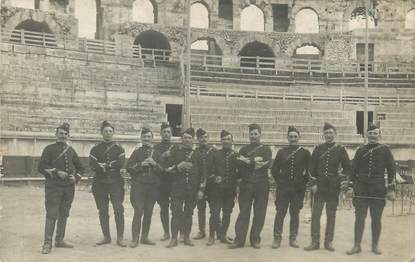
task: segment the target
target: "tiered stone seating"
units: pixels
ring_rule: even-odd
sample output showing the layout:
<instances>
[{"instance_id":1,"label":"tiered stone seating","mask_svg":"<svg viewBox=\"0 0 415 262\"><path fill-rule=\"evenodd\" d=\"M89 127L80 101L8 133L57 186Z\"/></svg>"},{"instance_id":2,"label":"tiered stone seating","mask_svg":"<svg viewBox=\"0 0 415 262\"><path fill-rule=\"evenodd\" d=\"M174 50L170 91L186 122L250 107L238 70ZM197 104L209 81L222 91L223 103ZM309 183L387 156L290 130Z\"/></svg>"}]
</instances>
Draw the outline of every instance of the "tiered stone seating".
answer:
<instances>
[{"instance_id":1,"label":"tiered stone seating","mask_svg":"<svg viewBox=\"0 0 415 262\"><path fill-rule=\"evenodd\" d=\"M234 134L234 139L239 142L246 142L249 136L247 126L254 122L260 124L263 130L263 137L264 141L272 143L285 143L287 129L289 125L295 125L300 131L302 135L302 141L306 143L316 143L322 140L322 127L325 121L334 124L337 128L339 141L350 143L358 143L362 141L361 136L357 134L355 124L355 113L332 108L329 106L312 109L308 103L297 103L298 107L294 109L291 103L284 103L264 101L258 102L254 100L237 100L235 99L226 101L222 98L197 97L192 97L191 110L192 125L195 127L202 127L208 131L213 141L219 140L219 134L222 129L226 129L230 131Z\"/></svg>"},{"instance_id":2,"label":"tiered stone seating","mask_svg":"<svg viewBox=\"0 0 415 262\"><path fill-rule=\"evenodd\" d=\"M380 124L382 132L382 139L386 142L390 143L407 144L411 144L415 143L415 106L384 106L382 107L378 107L376 112L378 116L378 120Z\"/></svg>"}]
</instances>

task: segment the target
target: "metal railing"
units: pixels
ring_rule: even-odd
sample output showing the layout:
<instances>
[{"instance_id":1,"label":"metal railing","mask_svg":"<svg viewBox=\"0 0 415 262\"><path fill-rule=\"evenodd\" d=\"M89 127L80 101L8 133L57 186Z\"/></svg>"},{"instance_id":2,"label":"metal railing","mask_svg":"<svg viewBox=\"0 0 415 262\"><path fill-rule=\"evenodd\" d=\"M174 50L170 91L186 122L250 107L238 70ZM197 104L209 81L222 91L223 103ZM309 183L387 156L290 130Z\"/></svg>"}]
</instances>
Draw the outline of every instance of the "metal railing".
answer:
<instances>
[{"instance_id":1,"label":"metal railing","mask_svg":"<svg viewBox=\"0 0 415 262\"><path fill-rule=\"evenodd\" d=\"M235 88L204 86L196 84L191 85L191 95L198 97L201 96L222 97L226 99L230 99L241 98L259 100L278 100L283 102L288 101L292 101L316 103L320 102L325 103L330 102L344 104L364 104L364 97L358 92L354 93L350 92L346 93L340 91L338 95L332 94L321 94L317 95L300 93L277 91L248 90L243 88ZM369 94L368 101L369 105L390 105L411 104L415 104L415 96L405 95L378 94L379 90L375 90L375 93Z\"/></svg>"}]
</instances>

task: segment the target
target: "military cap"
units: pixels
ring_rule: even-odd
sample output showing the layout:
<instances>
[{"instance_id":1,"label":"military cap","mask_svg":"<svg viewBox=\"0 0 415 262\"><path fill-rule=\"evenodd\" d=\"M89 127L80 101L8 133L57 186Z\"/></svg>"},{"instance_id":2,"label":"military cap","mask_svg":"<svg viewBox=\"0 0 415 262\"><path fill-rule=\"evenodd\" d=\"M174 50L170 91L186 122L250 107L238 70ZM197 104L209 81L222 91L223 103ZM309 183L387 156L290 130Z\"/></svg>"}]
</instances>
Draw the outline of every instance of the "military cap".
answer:
<instances>
[{"instance_id":1,"label":"military cap","mask_svg":"<svg viewBox=\"0 0 415 262\"><path fill-rule=\"evenodd\" d=\"M296 132L299 136L300 134L300 133L297 128L293 126L289 126L288 129L287 134L289 134L291 132Z\"/></svg>"},{"instance_id":2,"label":"military cap","mask_svg":"<svg viewBox=\"0 0 415 262\"><path fill-rule=\"evenodd\" d=\"M193 138L195 135L195 133L194 128L191 127L187 129L182 133L185 134L185 133L191 135Z\"/></svg>"},{"instance_id":3,"label":"military cap","mask_svg":"<svg viewBox=\"0 0 415 262\"><path fill-rule=\"evenodd\" d=\"M114 127L106 120L104 120L101 125L101 133L105 127L111 127L114 131Z\"/></svg>"},{"instance_id":4,"label":"military cap","mask_svg":"<svg viewBox=\"0 0 415 262\"><path fill-rule=\"evenodd\" d=\"M163 130L167 128L170 128L170 125L166 122L162 122L160 130Z\"/></svg>"},{"instance_id":5,"label":"military cap","mask_svg":"<svg viewBox=\"0 0 415 262\"><path fill-rule=\"evenodd\" d=\"M206 134L206 131L201 128L199 128L198 130L197 128L196 134L197 138L199 138Z\"/></svg>"},{"instance_id":6,"label":"military cap","mask_svg":"<svg viewBox=\"0 0 415 262\"><path fill-rule=\"evenodd\" d=\"M379 129L379 126L373 123L369 123L367 131L376 130L374 129Z\"/></svg>"},{"instance_id":7,"label":"military cap","mask_svg":"<svg viewBox=\"0 0 415 262\"><path fill-rule=\"evenodd\" d=\"M254 123L253 123L248 126L249 130L250 133L253 129L254 131L256 128L259 132L260 134L261 132L261 128L258 124Z\"/></svg>"},{"instance_id":8,"label":"military cap","mask_svg":"<svg viewBox=\"0 0 415 262\"><path fill-rule=\"evenodd\" d=\"M142 127L141 134L142 135L144 135L148 133L152 133L152 131L147 127Z\"/></svg>"},{"instance_id":9,"label":"military cap","mask_svg":"<svg viewBox=\"0 0 415 262\"><path fill-rule=\"evenodd\" d=\"M334 129L332 130L336 131L336 128L331 124L327 122L325 122L323 127L323 131L330 129Z\"/></svg>"},{"instance_id":10,"label":"military cap","mask_svg":"<svg viewBox=\"0 0 415 262\"><path fill-rule=\"evenodd\" d=\"M65 123L63 123L59 126L58 126L56 130L59 129L65 130L68 134L70 130L70 126L69 123L63 122Z\"/></svg>"},{"instance_id":11,"label":"military cap","mask_svg":"<svg viewBox=\"0 0 415 262\"><path fill-rule=\"evenodd\" d=\"M229 135L233 135L231 133L226 130L222 130L220 134L220 138L222 138Z\"/></svg>"}]
</instances>

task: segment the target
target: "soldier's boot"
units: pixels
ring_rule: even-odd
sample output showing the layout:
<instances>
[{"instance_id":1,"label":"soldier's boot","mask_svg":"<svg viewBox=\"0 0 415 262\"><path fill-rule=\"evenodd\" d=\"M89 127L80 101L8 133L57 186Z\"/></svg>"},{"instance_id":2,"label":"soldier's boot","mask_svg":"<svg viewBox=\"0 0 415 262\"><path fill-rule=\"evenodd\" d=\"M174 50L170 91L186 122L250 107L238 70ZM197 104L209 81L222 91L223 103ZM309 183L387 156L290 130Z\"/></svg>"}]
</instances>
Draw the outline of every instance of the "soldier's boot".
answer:
<instances>
[{"instance_id":1,"label":"soldier's boot","mask_svg":"<svg viewBox=\"0 0 415 262\"><path fill-rule=\"evenodd\" d=\"M181 231L179 237L179 242L184 242L184 235Z\"/></svg>"},{"instance_id":2,"label":"soldier's boot","mask_svg":"<svg viewBox=\"0 0 415 262\"><path fill-rule=\"evenodd\" d=\"M232 240L231 242L228 237L227 238L226 234L223 234L221 237L220 242L226 244L232 244Z\"/></svg>"},{"instance_id":3,"label":"soldier's boot","mask_svg":"<svg viewBox=\"0 0 415 262\"><path fill-rule=\"evenodd\" d=\"M381 255L382 253L379 248L377 243L373 243L372 246L372 252L377 255Z\"/></svg>"},{"instance_id":4,"label":"soldier's boot","mask_svg":"<svg viewBox=\"0 0 415 262\"><path fill-rule=\"evenodd\" d=\"M276 249L280 248L281 243L281 239L277 238L275 238L273 242L271 247L274 249Z\"/></svg>"},{"instance_id":5,"label":"soldier's boot","mask_svg":"<svg viewBox=\"0 0 415 262\"><path fill-rule=\"evenodd\" d=\"M165 241L170 239L170 234L165 232L163 236L160 240L161 241Z\"/></svg>"},{"instance_id":6,"label":"soldier's boot","mask_svg":"<svg viewBox=\"0 0 415 262\"><path fill-rule=\"evenodd\" d=\"M136 248L139 244L139 238L135 236L134 236L129 246L131 247L129 248Z\"/></svg>"},{"instance_id":7,"label":"soldier's boot","mask_svg":"<svg viewBox=\"0 0 415 262\"><path fill-rule=\"evenodd\" d=\"M111 243L111 238L109 224L109 218L108 214L104 213L105 212L100 212L99 216L100 224L103 235L103 239L96 243L96 245L103 245Z\"/></svg>"},{"instance_id":8,"label":"soldier's boot","mask_svg":"<svg viewBox=\"0 0 415 262\"><path fill-rule=\"evenodd\" d=\"M45 227L44 238L44 243L42 247L42 254L48 254L51 252L52 248L52 242L54 230L55 229L56 219L54 219L46 217Z\"/></svg>"},{"instance_id":9,"label":"soldier's boot","mask_svg":"<svg viewBox=\"0 0 415 262\"><path fill-rule=\"evenodd\" d=\"M324 244L324 248L329 251L332 252L336 251L335 250L335 249L332 244L332 242L325 242Z\"/></svg>"},{"instance_id":10,"label":"soldier's boot","mask_svg":"<svg viewBox=\"0 0 415 262\"><path fill-rule=\"evenodd\" d=\"M194 244L190 239L189 235L185 235L184 238L184 242L183 240L184 245L189 246L194 246Z\"/></svg>"},{"instance_id":11,"label":"soldier's boot","mask_svg":"<svg viewBox=\"0 0 415 262\"><path fill-rule=\"evenodd\" d=\"M312 242L310 245L304 248L305 251L312 251L320 249L320 244L316 242Z\"/></svg>"},{"instance_id":12,"label":"soldier's boot","mask_svg":"<svg viewBox=\"0 0 415 262\"><path fill-rule=\"evenodd\" d=\"M206 237L206 233L203 231L199 231L195 237L192 239L198 240L202 239Z\"/></svg>"},{"instance_id":13,"label":"soldier's boot","mask_svg":"<svg viewBox=\"0 0 415 262\"><path fill-rule=\"evenodd\" d=\"M60 248L73 248L74 246L64 241L65 233L66 228L67 218L59 218L57 222L57 229L55 241L55 247Z\"/></svg>"},{"instance_id":14,"label":"soldier's boot","mask_svg":"<svg viewBox=\"0 0 415 262\"><path fill-rule=\"evenodd\" d=\"M123 235L124 237L124 216L122 212L115 212L115 218L117 233L117 245L121 247L126 247L127 245L124 240Z\"/></svg>"},{"instance_id":15,"label":"soldier's boot","mask_svg":"<svg viewBox=\"0 0 415 262\"><path fill-rule=\"evenodd\" d=\"M209 236L208 242L206 244L207 246L211 246L215 243L215 239L214 235L212 236L213 235Z\"/></svg>"},{"instance_id":16,"label":"soldier's boot","mask_svg":"<svg viewBox=\"0 0 415 262\"><path fill-rule=\"evenodd\" d=\"M289 246L294 248L298 248L300 247L297 241L295 236L290 236L289 242Z\"/></svg>"},{"instance_id":17,"label":"soldier's boot","mask_svg":"<svg viewBox=\"0 0 415 262\"><path fill-rule=\"evenodd\" d=\"M167 210L163 209L161 209L160 214L160 216L164 232L164 234L160 241L166 241L170 239L169 228L169 212L167 208Z\"/></svg>"},{"instance_id":18,"label":"soldier's boot","mask_svg":"<svg viewBox=\"0 0 415 262\"><path fill-rule=\"evenodd\" d=\"M169 243L166 247L167 248L172 248L177 246L178 245L178 241L177 238L171 238L170 242Z\"/></svg>"},{"instance_id":19,"label":"soldier's boot","mask_svg":"<svg viewBox=\"0 0 415 262\"><path fill-rule=\"evenodd\" d=\"M140 242L142 243L140 244L149 245L155 245L157 244L153 242L148 239L148 237L143 237L142 235L142 238Z\"/></svg>"},{"instance_id":20,"label":"soldier's boot","mask_svg":"<svg viewBox=\"0 0 415 262\"><path fill-rule=\"evenodd\" d=\"M362 250L360 244L355 244L352 249L346 252L347 255L352 255L356 254L361 253Z\"/></svg>"}]
</instances>

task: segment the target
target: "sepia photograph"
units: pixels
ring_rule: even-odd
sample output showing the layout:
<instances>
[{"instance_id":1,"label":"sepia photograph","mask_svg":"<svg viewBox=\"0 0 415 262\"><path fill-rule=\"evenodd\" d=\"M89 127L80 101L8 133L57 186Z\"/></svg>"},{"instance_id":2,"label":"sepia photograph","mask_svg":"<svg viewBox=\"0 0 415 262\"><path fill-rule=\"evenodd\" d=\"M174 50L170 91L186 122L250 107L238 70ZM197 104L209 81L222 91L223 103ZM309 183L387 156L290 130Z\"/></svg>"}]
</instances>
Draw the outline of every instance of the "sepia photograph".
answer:
<instances>
[{"instance_id":1,"label":"sepia photograph","mask_svg":"<svg viewBox=\"0 0 415 262\"><path fill-rule=\"evenodd\" d=\"M415 0L0 0L0 262L110 262L114 261L165 262L326 262L415 262Z\"/></svg>"}]
</instances>

